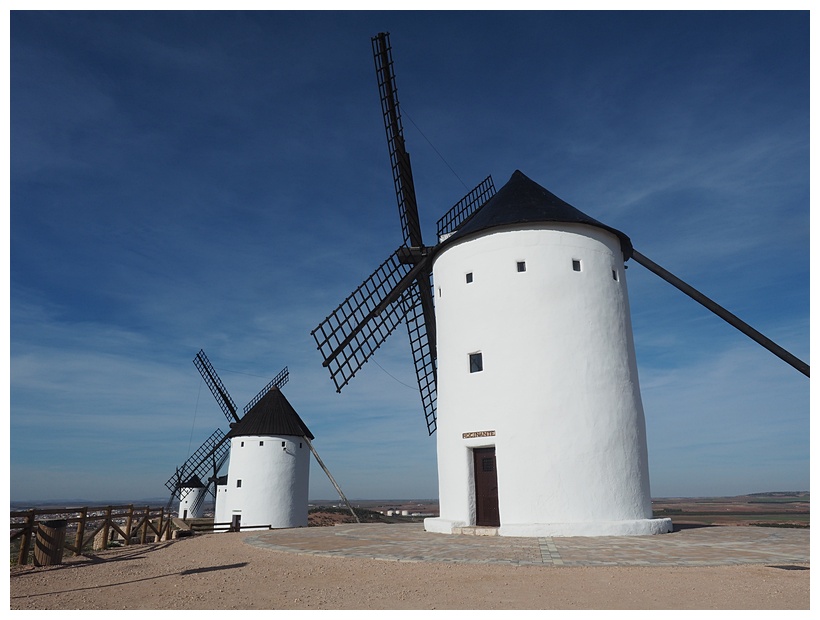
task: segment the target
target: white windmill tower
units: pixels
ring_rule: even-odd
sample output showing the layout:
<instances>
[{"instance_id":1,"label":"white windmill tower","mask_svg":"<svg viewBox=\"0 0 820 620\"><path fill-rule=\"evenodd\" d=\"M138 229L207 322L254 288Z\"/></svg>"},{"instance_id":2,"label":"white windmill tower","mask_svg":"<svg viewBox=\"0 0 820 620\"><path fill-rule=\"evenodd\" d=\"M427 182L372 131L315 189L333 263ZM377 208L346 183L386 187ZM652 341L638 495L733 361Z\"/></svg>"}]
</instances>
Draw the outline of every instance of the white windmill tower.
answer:
<instances>
[{"instance_id":1,"label":"white windmill tower","mask_svg":"<svg viewBox=\"0 0 820 620\"><path fill-rule=\"evenodd\" d=\"M631 327L624 264L632 249L628 237L590 218L516 171L508 183L437 249L433 262L438 343L438 462L441 517L426 521L427 530L445 532L468 525L499 525L501 535L526 536L655 534L671 531L670 519L652 519L645 425Z\"/></svg>"},{"instance_id":2,"label":"white windmill tower","mask_svg":"<svg viewBox=\"0 0 820 620\"><path fill-rule=\"evenodd\" d=\"M176 468L174 473L165 484L171 493L166 509L170 510L174 501L178 500L178 517L184 520L204 517L206 500L209 494L216 498L215 486L219 471L227 460L228 456L229 444L223 431L217 428L195 451L182 465Z\"/></svg>"},{"instance_id":3,"label":"white windmill tower","mask_svg":"<svg viewBox=\"0 0 820 620\"><path fill-rule=\"evenodd\" d=\"M312 444L313 435L280 390L288 382L289 374L287 366L249 402L240 415L233 400L204 352L200 349L193 361L230 424L231 429L226 435L218 428L173 475L165 484L172 493L170 503L177 497L180 502L179 517L190 518L201 516L203 503L209 493L215 498L214 523L221 525L215 531L227 531L226 523L233 530L303 527L308 525L308 500L310 457L312 453L358 522L357 516ZM194 479L207 481L203 488L192 488ZM227 461L227 474L219 475Z\"/></svg>"},{"instance_id":4,"label":"white windmill tower","mask_svg":"<svg viewBox=\"0 0 820 620\"><path fill-rule=\"evenodd\" d=\"M405 148L388 34L382 33L371 39L404 243L312 333L339 392L402 321L406 322L429 435L437 431L440 517L425 520L426 530L447 533L478 525L496 526L499 535L537 536L654 534L671 531L670 519L652 519L644 416L639 389L624 266L630 257L683 291L808 376L810 368L785 350L636 251L626 235L587 216L517 171L497 195L489 176L438 221L438 245L423 245L409 156Z\"/></svg>"},{"instance_id":5,"label":"white windmill tower","mask_svg":"<svg viewBox=\"0 0 820 620\"><path fill-rule=\"evenodd\" d=\"M225 508L231 504L228 498L227 487L219 485L225 480L225 476L220 476L220 472L230 457L231 433L226 434L218 427L205 442L176 470L174 475L166 482L166 486L172 493L169 504L173 501L175 497L179 499L179 517L184 519L203 516L204 502L208 495L214 496L215 504L215 523L226 523L231 521L230 517L223 520L221 516L231 514L233 510ZM253 406L265 399L270 392L279 389L286 384L289 378L288 367L283 368L245 408L241 417L233 400L203 350L199 350L193 361L233 430L243 420ZM201 488L192 488L188 480L208 481ZM307 500L305 500L305 510L307 510Z\"/></svg>"},{"instance_id":6,"label":"white windmill tower","mask_svg":"<svg viewBox=\"0 0 820 620\"><path fill-rule=\"evenodd\" d=\"M248 408L247 412L228 434L230 441L230 456L225 491L218 496L216 522L230 521L236 530L239 524L243 529L304 527L308 525L308 501L310 454L310 442L314 437L278 387L273 387Z\"/></svg>"},{"instance_id":7,"label":"white windmill tower","mask_svg":"<svg viewBox=\"0 0 820 620\"><path fill-rule=\"evenodd\" d=\"M206 486L195 473L184 482L181 485L178 513L179 518L185 520L190 518L192 519L204 517L204 501L206 493Z\"/></svg>"}]
</instances>

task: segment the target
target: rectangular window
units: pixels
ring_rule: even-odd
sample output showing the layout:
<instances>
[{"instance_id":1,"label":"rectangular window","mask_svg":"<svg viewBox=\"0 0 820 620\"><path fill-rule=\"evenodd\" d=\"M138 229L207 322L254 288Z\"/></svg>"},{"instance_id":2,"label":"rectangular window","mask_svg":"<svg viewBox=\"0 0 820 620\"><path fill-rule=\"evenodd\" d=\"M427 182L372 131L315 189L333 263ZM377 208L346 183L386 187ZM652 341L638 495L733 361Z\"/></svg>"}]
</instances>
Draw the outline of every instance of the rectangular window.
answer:
<instances>
[{"instance_id":1,"label":"rectangular window","mask_svg":"<svg viewBox=\"0 0 820 620\"><path fill-rule=\"evenodd\" d=\"M237 483L236 486L237 488L241 488L242 484L242 480L241 479L237 479Z\"/></svg>"},{"instance_id":2,"label":"rectangular window","mask_svg":"<svg viewBox=\"0 0 820 620\"><path fill-rule=\"evenodd\" d=\"M285 447L286 444L285 441L282 441L281 443L282 447Z\"/></svg>"},{"instance_id":3,"label":"rectangular window","mask_svg":"<svg viewBox=\"0 0 820 620\"><path fill-rule=\"evenodd\" d=\"M471 272L466 274L466 283L472 283L473 281L473 273Z\"/></svg>"},{"instance_id":4,"label":"rectangular window","mask_svg":"<svg viewBox=\"0 0 820 620\"><path fill-rule=\"evenodd\" d=\"M613 280L618 281L618 274L616 270L614 269L613 268L612 273Z\"/></svg>"},{"instance_id":5,"label":"rectangular window","mask_svg":"<svg viewBox=\"0 0 820 620\"><path fill-rule=\"evenodd\" d=\"M470 373L480 372L483 371L483 360L481 352L469 354L469 365Z\"/></svg>"},{"instance_id":6,"label":"rectangular window","mask_svg":"<svg viewBox=\"0 0 820 620\"><path fill-rule=\"evenodd\" d=\"M240 447L244 447L244 441L243 441L241 442L240 443Z\"/></svg>"},{"instance_id":7,"label":"rectangular window","mask_svg":"<svg viewBox=\"0 0 820 620\"><path fill-rule=\"evenodd\" d=\"M259 446L263 446L264 445L264 441L259 441Z\"/></svg>"},{"instance_id":8,"label":"rectangular window","mask_svg":"<svg viewBox=\"0 0 820 620\"><path fill-rule=\"evenodd\" d=\"M581 270L581 261L578 259L573 259L572 262L572 267L573 271L580 272Z\"/></svg>"},{"instance_id":9,"label":"rectangular window","mask_svg":"<svg viewBox=\"0 0 820 620\"><path fill-rule=\"evenodd\" d=\"M525 272L526 270L526 265L525 261L518 261L517 264L517 271L520 272Z\"/></svg>"}]
</instances>

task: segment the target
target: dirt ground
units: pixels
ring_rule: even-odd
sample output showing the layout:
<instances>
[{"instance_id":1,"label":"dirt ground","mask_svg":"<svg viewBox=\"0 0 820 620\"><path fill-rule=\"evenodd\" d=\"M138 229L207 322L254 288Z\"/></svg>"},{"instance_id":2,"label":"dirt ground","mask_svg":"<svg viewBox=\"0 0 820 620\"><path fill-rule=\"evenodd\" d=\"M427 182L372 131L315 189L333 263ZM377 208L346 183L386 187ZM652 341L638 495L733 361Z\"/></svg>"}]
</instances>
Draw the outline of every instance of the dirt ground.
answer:
<instances>
[{"instance_id":1,"label":"dirt ground","mask_svg":"<svg viewBox=\"0 0 820 620\"><path fill-rule=\"evenodd\" d=\"M251 546L242 541L248 534L209 534L159 543L106 550L91 558L65 557L62 565L50 567L12 567L10 575L10 610L78 609L85 610L165 609L372 610L425 609L487 610L528 609L810 609L809 570L786 570L759 565L711 567L565 567L403 562L292 554Z\"/></svg>"}]
</instances>

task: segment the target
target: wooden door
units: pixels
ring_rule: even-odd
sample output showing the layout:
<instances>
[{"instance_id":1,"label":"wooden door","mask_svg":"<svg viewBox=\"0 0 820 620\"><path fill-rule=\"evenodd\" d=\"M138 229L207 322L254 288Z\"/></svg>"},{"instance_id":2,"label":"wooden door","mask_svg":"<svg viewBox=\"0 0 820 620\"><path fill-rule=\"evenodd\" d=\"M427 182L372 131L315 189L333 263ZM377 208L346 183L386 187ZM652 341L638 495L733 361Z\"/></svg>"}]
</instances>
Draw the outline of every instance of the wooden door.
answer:
<instances>
[{"instance_id":1,"label":"wooden door","mask_svg":"<svg viewBox=\"0 0 820 620\"><path fill-rule=\"evenodd\" d=\"M474 469L476 512L476 525L485 526L500 526L498 499L498 488L496 466L495 447L474 449Z\"/></svg>"}]
</instances>

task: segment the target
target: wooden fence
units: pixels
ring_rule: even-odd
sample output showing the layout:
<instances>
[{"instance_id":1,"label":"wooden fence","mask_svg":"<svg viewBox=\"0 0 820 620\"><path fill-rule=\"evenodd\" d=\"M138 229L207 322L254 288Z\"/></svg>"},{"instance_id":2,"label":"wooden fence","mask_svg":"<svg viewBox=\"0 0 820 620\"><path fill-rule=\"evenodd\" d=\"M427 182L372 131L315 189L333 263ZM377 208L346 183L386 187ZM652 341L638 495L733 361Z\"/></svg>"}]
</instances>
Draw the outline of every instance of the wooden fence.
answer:
<instances>
[{"instance_id":1,"label":"wooden fence","mask_svg":"<svg viewBox=\"0 0 820 620\"><path fill-rule=\"evenodd\" d=\"M64 520L67 524L76 524L76 531L73 537L73 544L67 537L63 547L77 555L83 555L87 547L97 550L106 549L113 539L121 540L123 545L144 544L151 538L155 541L167 540L171 538L172 514L161 508L136 508L132 505L121 506L35 509L19 512L11 512L11 542L20 539L20 546L17 555L17 564L23 565L28 563L30 551L41 521Z\"/></svg>"}]
</instances>

